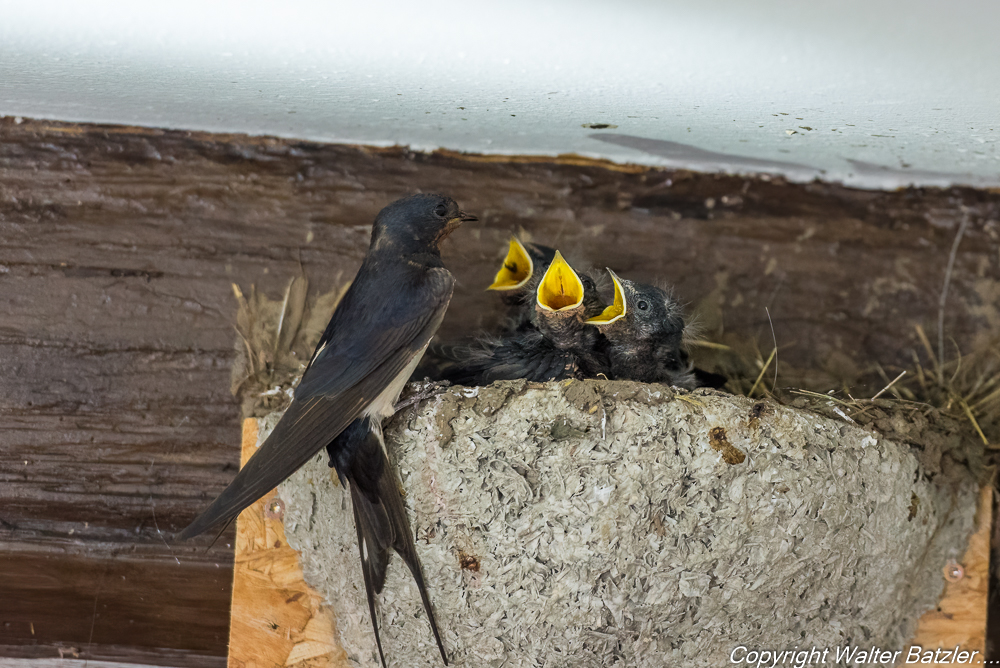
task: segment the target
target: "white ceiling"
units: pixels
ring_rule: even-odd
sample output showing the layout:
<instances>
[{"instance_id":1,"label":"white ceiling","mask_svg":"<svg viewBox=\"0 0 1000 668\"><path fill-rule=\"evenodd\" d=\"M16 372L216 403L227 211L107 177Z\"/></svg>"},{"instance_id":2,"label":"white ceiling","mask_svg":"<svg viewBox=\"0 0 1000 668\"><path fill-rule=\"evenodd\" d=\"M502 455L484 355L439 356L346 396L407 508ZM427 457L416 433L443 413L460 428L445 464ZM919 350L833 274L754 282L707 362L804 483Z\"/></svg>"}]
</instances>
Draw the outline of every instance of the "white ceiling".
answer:
<instances>
[{"instance_id":1,"label":"white ceiling","mask_svg":"<svg viewBox=\"0 0 1000 668\"><path fill-rule=\"evenodd\" d=\"M889 188L907 184L1000 186L1000 2L989 0L744 0L572 2L509 1L501 3L383 0L344 3L296 0L282 2L35 2L0 0L0 115L270 135L314 140L505 154L579 154L618 161L713 171L782 173L799 182L817 177L864 187ZM594 130L584 124L618 126Z\"/></svg>"}]
</instances>

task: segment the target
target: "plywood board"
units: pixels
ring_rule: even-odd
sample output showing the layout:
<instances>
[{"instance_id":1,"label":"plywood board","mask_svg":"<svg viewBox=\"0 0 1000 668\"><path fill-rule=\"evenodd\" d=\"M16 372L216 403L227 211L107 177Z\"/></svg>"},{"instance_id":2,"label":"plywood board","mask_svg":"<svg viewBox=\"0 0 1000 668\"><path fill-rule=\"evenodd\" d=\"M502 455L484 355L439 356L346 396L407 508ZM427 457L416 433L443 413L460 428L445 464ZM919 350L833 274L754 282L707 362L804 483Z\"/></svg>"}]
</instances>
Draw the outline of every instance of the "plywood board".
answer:
<instances>
[{"instance_id":1,"label":"plywood board","mask_svg":"<svg viewBox=\"0 0 1000 668\"><path fill-rule=\"evenodd\" d=\"M976 531L971 538L963 556L957 563L964 572L960 580L947 583L941 601L935 610L928 611L921 617L917 632L911 645L919 645L926 651L940 648L953 650L956 646L967 652L979 651L972 663L981 663L985 647L990 547L990 536L992 524L992 485L986 485L980 492L976 521ZM944 663L935 665L953 666L970 665L966 663Z\"/></svg>"},{"instance_id":2,"label":"plywood board","mask_svg":"<svg viewBox=\"0 0 1000 668\"><path fill-rule=\"evenodd\" d=\"M232 611L228 664L230 668L339 668L348 665L345 652L336 641L336 624L332 611L322 602L322 597L304 582L297 552L288 546L280 517L267 510L275 495L273 490L240 514L237 522ZM258 428L256 418L243 421L241 467L256 450Z\"/></svg>"}]
</instances>

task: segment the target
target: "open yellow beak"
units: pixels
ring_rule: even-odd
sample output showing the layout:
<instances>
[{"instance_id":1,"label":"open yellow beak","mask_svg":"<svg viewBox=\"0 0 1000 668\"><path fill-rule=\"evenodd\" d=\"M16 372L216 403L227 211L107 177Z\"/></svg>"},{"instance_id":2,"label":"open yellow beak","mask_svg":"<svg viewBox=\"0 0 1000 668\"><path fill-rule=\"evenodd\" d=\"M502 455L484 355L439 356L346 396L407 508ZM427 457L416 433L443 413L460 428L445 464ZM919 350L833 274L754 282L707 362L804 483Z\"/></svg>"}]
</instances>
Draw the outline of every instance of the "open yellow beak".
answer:
<instances>
[{"instance_id":1,"label":"open yellow beak","mask_svg":"<svg viewBox=\"0 0 1000 668\"><path fill-rule=\"evenodd\" d=\"M517 238L511 236L509 250L501 268L497 273L493 282L486 290L506 291L517 289L525 285L532 275L533 271L533 263L527 251Z\"/></svg>"},{"instance_id":2,"label":"open yellow beak","mask_svg":"<svg viewBox=\"0 0 1000 668\"><path fill-rule=\"evenodd\" d=\"M577 307L582 304L584 295L583 285L576 273L563 258L560 252L556 251L555 255L540 283L537 292L537 302L542 308L552 311L560 311Z\"/></svg>"},{"instance_id":3,"label":"open yellow beak","mask_svg":"<svg viewBox=\"0 0 1000 668\"><path fill-rule=\"evenodd\" d=\"M605 325L610 324L625 316L627 309L627 304L619 278L612 270L607 269L612 278L614 285L614 299L613 304L609 306L599 315L586 320L585 323L596 325Z\"/></svg>"}]
</instances>

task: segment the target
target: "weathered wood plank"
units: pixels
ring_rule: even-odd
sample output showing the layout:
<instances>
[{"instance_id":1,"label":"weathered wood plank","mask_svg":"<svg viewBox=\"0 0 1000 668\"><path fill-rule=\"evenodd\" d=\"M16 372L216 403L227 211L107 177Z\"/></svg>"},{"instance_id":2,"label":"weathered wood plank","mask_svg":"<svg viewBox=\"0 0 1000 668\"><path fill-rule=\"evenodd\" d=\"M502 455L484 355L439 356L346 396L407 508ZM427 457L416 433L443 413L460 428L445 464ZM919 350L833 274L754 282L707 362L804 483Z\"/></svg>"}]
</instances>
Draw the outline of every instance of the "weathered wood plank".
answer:
<instances>
[{"instance_id":1,"label":"weathered wood plank","mask_svg":"<svg viewBox=\"0 0 1000 668\"><path fill-rule=\"evenodd\" d=\"M194 652L164 648L147 649L134 646L100 646L102 659L94 659L92 653L86 647L80 648L65 644L51 645L23 645L0 645L0 665L12 668L124 668L130 665L147 666L159 666L163 668L224 668L226 664L225 657L201 654Z\"/></svg>"},{"instance_id":2,"label":"weathered wood plank","mask_svg":"<svg viewBox=\"0 0 1000 668\"><path fill-rule=\"evenodd\" d=\"M124 554L109 558L96 558L85 551L60 553L49 545L47 549L5 545L0 558L0 569L6 576L0 588L4 645L63 645L67 657L76 654L85 658L113 658L115 653L105 648L130 644L151 652L163 648L184 649L194 660L176 665L204 665L203 656L215 654L225 642L228 629L225 605L205 610L206 602L230 593L231 558L212 563L189 550L178 551L176 560L168 561L156 555ZM57 657L56 650L46 654Z\"/></svg>"},{"instance_id":3,"label":"weathered wood plank","mask_svg":"<svg viewBox=\"0 0 1000 668\"><path fill-rule=\"evenodd\" d=\"M0 556L10 560L0 598L21 597L16 617L0 610L3 623L43 617L61 596L76 597L71 583L53 575L62 592L34 598L30 590L56 569L97 568L116 555L142 553L149 568L129 584L134 597L162 591L177 552L162 539L188 522L233 476L237 462L240 411L228 391L234 339L232 281L277 295L302 267L315 291L326 292L353 274L366 248L372 217L385 203L416 190L448 192L483 221L450 238L443 253L460 282L440 336L454 338L490 325L498 317L494 298L484 293L509 232L522 230L536 240L557 245L579 266L610 266L630 278L668 280L682 300L700 307L706 327L758 338L770 349L769 309L784 366L827 370L829 381L863 384L868 364L909 365L916 323L934 332L939 295L962 204L974 212L957 256L946 312L947 333L963 351L1000 326L996 303L1000 293L1000 194L970 190L863 192L825 184L789 185L779 181L639 169L612 169L571 156L560 161L488 159L207 134L0 120L0 537ZM189 605L186 625L216 628L228 617L229 586L216 587L208 576L231 550L231 532L200 562L181 562ZM148 624L141 635L123 626L98 637L105 646L185 641L166 630L172 621L141 607ZM80 604L47 642L86 643L93 616ZM31 638L0 625L0 644L34 642ZM225 636L213 632L210 653L225 654Z\"/></svg>"}]
</instances>

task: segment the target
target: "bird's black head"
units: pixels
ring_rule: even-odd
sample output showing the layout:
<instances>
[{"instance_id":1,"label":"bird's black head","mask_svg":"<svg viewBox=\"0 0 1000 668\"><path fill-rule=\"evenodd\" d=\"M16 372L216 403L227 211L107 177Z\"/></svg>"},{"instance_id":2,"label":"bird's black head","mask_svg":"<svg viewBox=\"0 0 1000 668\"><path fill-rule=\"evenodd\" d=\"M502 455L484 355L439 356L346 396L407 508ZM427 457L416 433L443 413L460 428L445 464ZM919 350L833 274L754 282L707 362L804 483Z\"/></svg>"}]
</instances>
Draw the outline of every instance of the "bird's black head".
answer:
<instances>
[{"instance_id":1,"label":"bird's black head","mask_svg":"<svg viewBox=\"0 0 1000 668\"><path fill-rule=\"evenodd\" d=\"M462 212L454 200L446 196L429 194L419 194L400 199L383 208L376 217L372 232L371 250L391 250L404 254L438 252L438 244L463 222L476 221L476 217Z\"/></svg>"}]
</instances>

